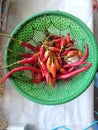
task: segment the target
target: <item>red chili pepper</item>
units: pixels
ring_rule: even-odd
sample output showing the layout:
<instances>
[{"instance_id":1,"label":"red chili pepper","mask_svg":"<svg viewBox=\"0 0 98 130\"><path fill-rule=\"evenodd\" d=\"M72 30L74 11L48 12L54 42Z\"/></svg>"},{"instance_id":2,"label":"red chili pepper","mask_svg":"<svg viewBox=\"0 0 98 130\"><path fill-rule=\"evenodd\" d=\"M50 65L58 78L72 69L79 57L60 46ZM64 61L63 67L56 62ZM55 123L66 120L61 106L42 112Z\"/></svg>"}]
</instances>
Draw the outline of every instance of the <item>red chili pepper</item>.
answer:
<instances>
[{"instance_id":1,"label":"red chili pepper","mask_svg":"<svg viewBox=\"0 0 98 130\"><path fill-rule=\"evenodd\" d=\"M32 54L28 53L24 53L21 55L25 58L29 58L32 57Z\"/></svg>"},{"instance_id":2,"label":"red chili pepper","mask_svg":"<svg viewBox=\"0 0 98 130\"><path fill-rule=\"evenodd\" d=\"M72 72L73 71L78 67L76 66L72 66L69 70L68 68L68 73Z\"/></svg>"},{"instance_id":3,"label":"red chili pepper","mask_svg":"<svg viewBox=\"0 0 98 130\"><path fill-rule=\"evenodd\" d=\"M40 55L40 59L43 60L44 56L44 53L46 49L43 47L43 44L40 48L39 55Z\"/></svg>"},{"instance_id":4,"label":"red chili pepper","mask_svg":"<svg viewBox=\"0 0 98 130\"><path fill-rule=\"evenodd\" d=\"M41 44L43 43L39 42L36 47L37 53L39 51L41 46L43 45Z\"/></svg>"},{"instance_id":5,"label":"red chili pepper","mask_svg":"<svg viewBox=\"0 0 98 130\"><path fill-rule=\"evenodd\" d=\"M56 44L60 43L61 39L59 38L55 39L52 41Z\"/></svg>"},{"instance_id":6,"label":"red chili pepper","mask_svg":"<svg viewBox=\"0 0 98 130\"><path fill-rule=\"evenodd\" d=\"M44 74L47 84L49 81L49 74L47 66L42 62L41 62L40 58L39 61L41 65L42 73Z\"/></svg>"},{"instance_id":7,"label":"red chili pepper","mask_svg":"<svg viewBox=\"0 0 98 130\"><path fill-rule=\"evenodd\" d=\"M70 43L71 40L70 35L69 33L68 33L65 38L67 44Z\"/></svg>"},{"instance_id":8,"label":"red chili pepper","mask_svg":"<svg viewBox=\"0 0 98 130\"><path fill-rule=\"evenodd\" d=\"M60 42L61 49L63 49L66 44L65 38L62 36Z\"/></svg>"},{"instance_id":9,"label":"red chili pepper","mask_svg":"<svg viewBox=\"0 0 98 130\"><path fill-rule=\"evenodd\" d=\"M35 78L33 79L33 83L40 83L42 80L42 74L40 73L38 73L37 78Z\"/></svg>"},{"instance_id":10,"label":"red chili pepper","mask_svg":"<svg viewBox=\"0 0 98 130\"><path fill-rule=\"evenodd\" d=\"M30 43L21 41L20 44L25 47L26 47L36 53L37 51L36 47L31 44Z\"/></svg>"},{"instance_id":11,"label":"red chili pepper","mask_svg":"<svg viewBox=\"0 0 98 130\"><path fill-rule=\"evenodd\" d=\"M31 64L38 60L38 57L36 56L33 57L32 55L32 57L25 59L19 61L19 64L24 64L28 63Z\"/></svg>"},{"instance_id":12,"label":"red chili pepper","mask_svg":"<svg viewBox=\"0 0 98 130\"><path fill-rule=\"evenodd\" d=\"M72 77L78 74L79 74L84 71L88 69L92 66L92 63L89 63L88 66L85 66L77 70L71 72L67 74L63 74L62 76L62 74L58 74L57 77L57 79L67 79Z\"/></svg>"},{"instance_id":13,"label":"red chili pepper","mask_svg":"<svg viewBox=\"0 0 98 130\"><path fill-rule=\"evenodd\" d=\"M66 69L62 68L60 68L60 73L63 74L67 74L68 73Z\"/></svg>"},{"instance_id":14,"label":"red chili pepper","mask_svg":"<svg viewBox=\"0 0 98 130\"><path fill-rule=\"evenodd\" d=\"M37 73L41 73L40 69L32 66L21 66L17 68L15 68L13 69L6 74L2 81L3 82L5 82L6 79L10 77L13 73L20 71L27 70L33 71Z\"/></svg>"},{"instance_id":15,"label":"red chili pepper","mask_svg":"<svg viewBox=\"0 0 98 130\"><path fill-rule=\"evenodd\" d=\"M7 66L1 67L0 69L3 69L8 68L14 65L19 64L31 64L37 61L38 61L38 54L36 52L33 56L32 54L32 57L24 59L21 60L13 63Z\"/></svg>"},{"instance_id":16,"label":"red chili pepper","mask_svg":"<svg viewBox=\"0 0 98 130\"><path fill-rule=\"evenodd\" d=\"M60 44L61 43L56 43L54 46L54 47L59 48L61 47Z\"/></svg>"},{"instance_id":17,"label":"red chili pepper","mask_svg":"<svg viewBox=\"0 0 98 130\"><path fill-rule=\"evenodd\" d=\"M56 35L50 35L49 38L53 40L56 39L60 38L60 36Z\"/></svg>"},{"instance_id":18,"label":"red chili pepper","mask_svg":"<svg viewBox=\"0 0 98 130\"><path fill-rule=\"evenodd\" d=\"M60 49L55 47L49 47L50 50L54 52L60 52Z\"/></svg>"}]
</instances>

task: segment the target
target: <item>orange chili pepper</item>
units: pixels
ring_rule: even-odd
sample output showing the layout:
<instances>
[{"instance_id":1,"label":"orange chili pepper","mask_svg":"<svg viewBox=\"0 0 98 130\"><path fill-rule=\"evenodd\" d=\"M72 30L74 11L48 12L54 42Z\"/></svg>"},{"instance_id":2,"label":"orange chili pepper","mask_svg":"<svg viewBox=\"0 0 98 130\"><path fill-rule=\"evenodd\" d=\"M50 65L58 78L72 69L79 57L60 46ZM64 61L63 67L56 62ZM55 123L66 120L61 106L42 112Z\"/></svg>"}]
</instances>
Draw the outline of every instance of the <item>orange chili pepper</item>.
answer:
<instances>
[{"instance_id":1,"label":"orange chili pepper","mask_svg":"<svg viewBox=\"0 0 98 130\"><path fill-rule=\"evenodd\" d=\"M51 59L52 58L48 57L46 65L48 69L49 72L51 72Z\"/></svg>"},{"instance_id":2,"label":"orange chili pepper","mask_svg":"<svg viewBox=\"0 0 98 130\"><path fill-rule=\"evenodd\" d=\"M55 65L52 61L51 68L51 73L54 78L56 77L57 68L56 63Z\"/></svg>"},{"instance_id":3,"label":"orange chili pepper","mask_svg":"<svg viewBox=\"0 0 98 130\"><path fill-rule=\"evenodd\" d=\"M53 85L52 82L52 77L53 76L49 75L49 81L48 83L51 87Z\"/></svg>"},{"instance_id":4,"label":"orange chili pepper","mask_svg":"<svg viewBox=\"0 0 98 130\"><path fill-rule=\"evenodd\" d=\"M45 50L44 55L44 59L43 57L42 62L45 62L47 59L49 55L50 51L48 50L49 49Z\"/></svg>"},{"instance_id":5,"label":"orange chili pepper","mask_svg":"<svg viewBox=\"0 0 98 130\"><path fill-rule=\"evenodd\" d=\"M72 57L76 55L78 55L79 51L77 50L71 50L73 51L69 51L67 54L68 57Z\"/></svg>"},{"instance_id":6,"label":"orange chili pepper","mask_svg":"<svg viewBox=\"0 0 98 130\"><path fill-rule=\"evenodd\" d=\"M58 60L56 56L54 54L54 62L57 68L58 71L60 69L60 65Z\"/></svg>"}]
</instances>

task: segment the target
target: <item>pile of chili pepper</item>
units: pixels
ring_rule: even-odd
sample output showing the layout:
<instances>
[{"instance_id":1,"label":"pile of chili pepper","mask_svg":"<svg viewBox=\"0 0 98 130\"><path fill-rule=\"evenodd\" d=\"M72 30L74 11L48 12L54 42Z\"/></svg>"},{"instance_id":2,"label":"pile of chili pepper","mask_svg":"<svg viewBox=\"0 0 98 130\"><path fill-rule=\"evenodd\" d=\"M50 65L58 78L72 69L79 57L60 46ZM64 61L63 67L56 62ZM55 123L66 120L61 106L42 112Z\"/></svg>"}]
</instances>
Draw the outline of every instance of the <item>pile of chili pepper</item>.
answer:
<instances>
[{"instance_id":1,"label":"pile of chili pepper","mask_svg":"<svg viewBox=\"0 0 98 130\"><path fill-rule=\"evenodd\" d=\"M87 62L86 60L88 56L89 48L87 43L85 46L85 51L84 53L80 50L74 47L74 45L76 41L73 39L71 37L69 33L64 36L60 36L53 34L51 34L48 32L45 38L41 41L40 40L36 47L27 42L21 41L19 41L14 38L11 39L13 40L22 46L23 46L30 49L32 52L32 54L27 53L23 53L21 56L23 57L23 59L7 66L0 68L2 69L13 66L13 65L17 64L21 65L20 66L9 71L5 76L2 81L3 83L8 78L14 73L20 71L26 70L30 70L32 75L32 82L35 83L45 82L51 86L55 87L57 80L64 80L65 82L72 77L88 69L92 66L92 64L91 62Z\"/></svg>"}]
</instances>

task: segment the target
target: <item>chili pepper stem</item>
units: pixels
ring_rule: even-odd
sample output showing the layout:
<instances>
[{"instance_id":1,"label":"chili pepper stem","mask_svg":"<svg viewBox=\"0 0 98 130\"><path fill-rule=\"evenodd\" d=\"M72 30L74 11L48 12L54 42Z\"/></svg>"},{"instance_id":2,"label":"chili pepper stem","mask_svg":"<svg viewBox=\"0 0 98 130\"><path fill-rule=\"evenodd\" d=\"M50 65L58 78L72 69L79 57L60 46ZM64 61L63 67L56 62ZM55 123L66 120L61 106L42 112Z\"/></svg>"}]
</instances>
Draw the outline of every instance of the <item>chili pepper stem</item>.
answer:
<instances>
[{"instance_id":1,"label":"chili pepper stem","mask_svg":"<svg viewBox=\"0 0 98 130\"><path fill-rule=\"evenodd\" d=\"M22 56L22 54L14 51L6 47L7 50L12 53L18 55Z\"/></svg>"},{"instance_id":2,"label":"chili pepper stem","mask_svg":"<svg viewBox=\"0 0 98 130\"><path fill-rule=\"evenodd\" d=\"M19 44L22 43L18 40L12 37L8 34L6 34L0 33L0 36L8 37L9 38L16 42L18 42Z\"/></svg>"},{"instance_id":3,"label":"chili pepper stem","mask_svg":"<svg viewBox=\"0 0 98 130\"><path fill-rule=\"evenodd\" d=\"M19 64L19 61L18 61L16 62L15 62L7 66L1 67L0 70L8 68L14 65Z\"/></svg>"}]
</instances>

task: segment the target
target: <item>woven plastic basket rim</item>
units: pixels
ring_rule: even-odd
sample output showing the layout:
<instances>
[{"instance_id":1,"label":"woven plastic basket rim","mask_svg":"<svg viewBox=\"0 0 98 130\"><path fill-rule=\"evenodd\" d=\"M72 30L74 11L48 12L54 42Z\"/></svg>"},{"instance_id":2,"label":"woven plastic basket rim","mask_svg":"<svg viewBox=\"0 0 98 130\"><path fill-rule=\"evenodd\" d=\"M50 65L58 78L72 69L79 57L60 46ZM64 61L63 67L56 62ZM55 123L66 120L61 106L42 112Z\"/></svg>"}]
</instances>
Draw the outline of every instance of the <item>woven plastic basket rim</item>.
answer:
<instances>
[{"instance_id":1,"label":"woven plastic basket rim","mask_svg":"<svg viewBox=\"0 0 98 130\"><path fill-rule=\"evenodd\" d=\"M97 69L98 63L98 47L96 43L96 41L93 34L86 24L81 20L75 16L71 14L61 11L56 10L55 12L54 10L52 11L48 10L50 11L43 11L39 13L37 13L29 17L24 20L19 24L16 27L13 31L12 30L11 36L15 35L15 33L20 29L18 28L22 28L20 27L26 24L24 23L26 23L33 19L37 19L37 18L45 15L49 16L50 15L57 15L67 17L73 20L77 23L85 30L88 35L89 33L89 36L91 40L92 41L94 41L92 42L96 44L93 44L94 50L96 54L95 58L94 56L96 63L95 61L94 66L92 74L91 80L88 80L88 82L86 82L86 87L81 88L80 92L79 90L77 94L78 95L74 95L74 94L71 96L65 99L53 101L53 100L51 101L39 100L33 97L29 96L25 93L19 88L17 86L11 77L9 78L12 85L18 92L28 99L37 103L47 105L56 105L65 103L70 101L78 97L79 96L89 87L93 80ZM7 51L5 51L4 58L4 64L7 65L6 59L7 57ZM5 46L9 47L11 40L10 38L7 42L7 45ZM8 72L8 69L6 69L6 72Z\"/></svg>"}]
</instances>

